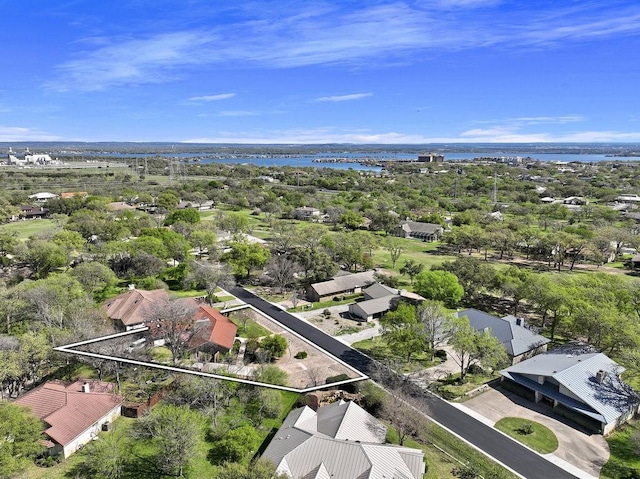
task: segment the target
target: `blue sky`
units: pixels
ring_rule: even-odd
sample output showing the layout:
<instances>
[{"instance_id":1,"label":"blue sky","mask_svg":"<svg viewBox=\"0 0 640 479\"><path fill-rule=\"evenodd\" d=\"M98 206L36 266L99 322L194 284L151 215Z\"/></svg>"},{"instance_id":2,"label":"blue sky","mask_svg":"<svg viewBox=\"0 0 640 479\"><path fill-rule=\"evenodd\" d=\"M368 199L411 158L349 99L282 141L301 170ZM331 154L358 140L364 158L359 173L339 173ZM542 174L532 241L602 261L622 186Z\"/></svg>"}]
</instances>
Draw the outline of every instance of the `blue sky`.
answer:
<instances>
[{"instance_id":1,"label":"blue sky","mask_svg":"<svg viewBox=\"0 0 640 479\"><path fill-rule=\"evenodd\" d=\"M0 34L0 141L128 141L288 143L563 142L640 142L640 1L540 0L502 1L498 0L334 1L119 0L112 2L89 0L0 0L3 24Z\"/></svg>"}]
</instances>

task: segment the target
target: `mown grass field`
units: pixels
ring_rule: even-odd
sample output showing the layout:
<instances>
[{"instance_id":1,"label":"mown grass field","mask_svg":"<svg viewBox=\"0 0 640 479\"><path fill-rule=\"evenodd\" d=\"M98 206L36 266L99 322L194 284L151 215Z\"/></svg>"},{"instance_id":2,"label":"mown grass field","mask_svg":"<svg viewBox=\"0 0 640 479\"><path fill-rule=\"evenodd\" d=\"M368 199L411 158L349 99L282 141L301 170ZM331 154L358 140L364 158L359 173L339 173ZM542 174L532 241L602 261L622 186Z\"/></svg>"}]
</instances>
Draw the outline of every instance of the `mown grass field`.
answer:
<instances>
[{"instance_id":1,"label":"mown grass field","mask_svg":"<svg viewBox=\"0 0 640 479\"><path fill-rule=\"evenodd\" d=\"M0 225L0 230L3 231L15 232L20 240L25 240L34 235L42 234L55 229L56 227L54 220L44 219L31 220L19 221Z\"/></svg>"}]
</instances>

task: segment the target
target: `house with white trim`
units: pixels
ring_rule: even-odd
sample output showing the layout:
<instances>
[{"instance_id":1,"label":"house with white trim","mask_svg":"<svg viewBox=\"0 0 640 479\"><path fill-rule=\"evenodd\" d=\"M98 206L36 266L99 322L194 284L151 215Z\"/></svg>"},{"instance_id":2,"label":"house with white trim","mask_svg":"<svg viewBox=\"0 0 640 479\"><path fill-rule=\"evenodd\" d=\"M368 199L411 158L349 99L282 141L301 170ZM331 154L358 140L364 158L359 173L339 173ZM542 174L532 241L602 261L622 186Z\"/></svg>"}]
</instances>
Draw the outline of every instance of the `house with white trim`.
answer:
<instances>
[{"instance_id":1,"label":"house with white trim","mask_svg":"<svg viewBox=\"0 0 640 479\"><path fill-rule=\"evenodd\" d=\"M501 371L502 379L502 387L535 402L550 405L555 412L596 433L607 435L618 426L638 414L640 406L640 395L620 378L625 369L606 356L584 345L569 344L521 362Z\"/></svg>"},{"instance_id":2,"label":"house with white trim","mask_svg":"<svg viewBox=\"0 0 640 479\"><path fill-rule=\"evenodd\" d=\"M47 427L44 432L50 439L47 444L50 454L54 455L60 453L66 458L96 437L99 431L109 429L111 424L121 413L122 398L115 394L115 384L94 380L79 380L71 384L66 384L60 381L50 381L28 392L14 402L18 404L30 408L35 415L44 421Z\"/></svg>"}]
</instances>

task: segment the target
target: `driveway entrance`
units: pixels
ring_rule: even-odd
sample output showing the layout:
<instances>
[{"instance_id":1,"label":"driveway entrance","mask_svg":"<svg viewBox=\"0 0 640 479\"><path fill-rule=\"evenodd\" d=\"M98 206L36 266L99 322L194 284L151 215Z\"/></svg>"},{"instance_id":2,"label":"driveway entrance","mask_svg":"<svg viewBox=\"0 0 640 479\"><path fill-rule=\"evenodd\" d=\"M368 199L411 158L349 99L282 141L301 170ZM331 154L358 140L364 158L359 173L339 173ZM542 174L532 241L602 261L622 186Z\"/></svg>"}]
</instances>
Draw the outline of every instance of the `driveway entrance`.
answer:
<instances>
[{"instance_id":1,"label":"driveway entrance","mask_svg":"<svg viewBox=\"0 0 640 479\"><path fill-rule=\"evenodd\" d=\"M557 458L570 464L587 473L584 477L599 477L601 467L607 462L609 455L609 450L607 442L601 435L591 434L553 412L551 407L543 403L534 403L498 387L497 389L491 388L485 392L458 405L463 409L469 409L477 416L485 418L487 423L493 425L500 419L504 417L520 417L538 422L550 428L558 438L559 446L557 450L550 454L544 455L553 461Z\"/></svg>"}]
</instances>

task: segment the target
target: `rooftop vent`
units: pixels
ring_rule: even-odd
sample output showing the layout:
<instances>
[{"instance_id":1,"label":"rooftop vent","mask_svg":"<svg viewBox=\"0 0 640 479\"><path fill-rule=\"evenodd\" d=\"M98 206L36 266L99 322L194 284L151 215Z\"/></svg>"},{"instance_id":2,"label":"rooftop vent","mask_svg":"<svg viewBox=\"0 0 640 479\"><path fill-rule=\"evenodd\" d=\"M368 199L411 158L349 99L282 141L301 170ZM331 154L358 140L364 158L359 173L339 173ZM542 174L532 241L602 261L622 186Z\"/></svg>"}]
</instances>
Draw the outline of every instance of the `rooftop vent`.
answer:
<instances>
[{"instance_id":1,"label":"rooftop vent","mask_svg":"<svg viewBox=\"0 0 640 479\"><path fill-rule=\"evenodd\" d=\"M607 374L608 373L604 370L599 370L596 374L596 381L600 384L601 384L605 381Z\"/></svg>"},{"instance_id":2,"label":"rooftop vent","mask_svg":"<svg viewBox=\"0 0 640 479\"><path fill-rule=\"evenodd\" d=\"M82 392L85 393L89 393L90 391L90 386L88 382L84 382L82 386Z\"/></svg>"}]
</instances>

